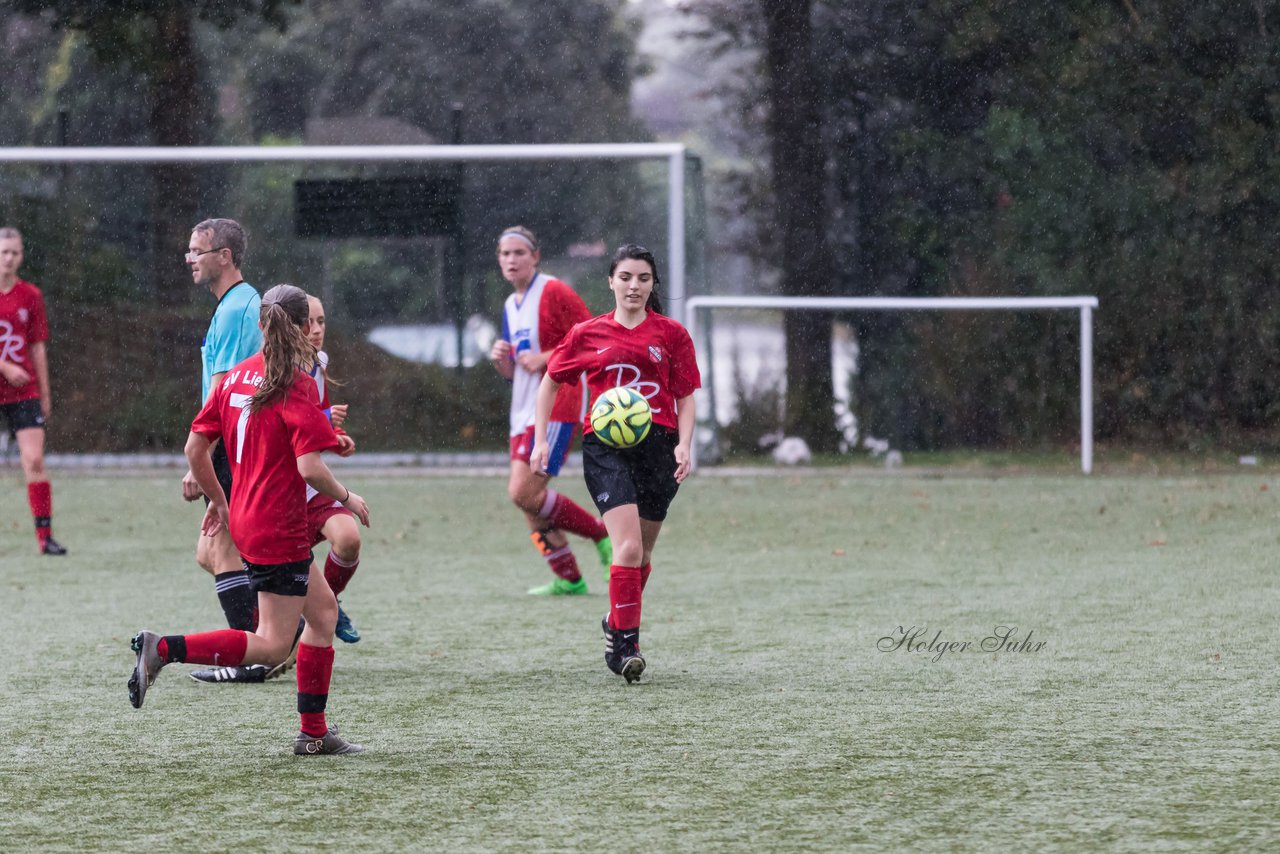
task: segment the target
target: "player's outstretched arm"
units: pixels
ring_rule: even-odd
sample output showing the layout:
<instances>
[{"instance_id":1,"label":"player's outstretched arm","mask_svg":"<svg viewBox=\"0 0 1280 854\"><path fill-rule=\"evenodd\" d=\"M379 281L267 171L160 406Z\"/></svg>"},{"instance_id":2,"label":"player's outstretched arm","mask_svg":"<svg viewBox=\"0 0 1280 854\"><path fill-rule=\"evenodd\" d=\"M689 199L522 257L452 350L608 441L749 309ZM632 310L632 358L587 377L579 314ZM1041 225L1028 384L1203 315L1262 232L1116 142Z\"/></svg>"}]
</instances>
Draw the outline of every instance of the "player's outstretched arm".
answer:
<instances>
[{"instance_id":1,"label":"player's outstretched arm","mask_svg":"<svg viewBox=\"0 0 1280 854\"><path fill-rule=\"evenodd\" d=\"M317 451L297 457L297 469L306 482L320 493L333 498L341 503L343 507L352 512L366 527L370 527L369 507L362 497L346 488L338 482Z\"/></svg>"}]
</instances>

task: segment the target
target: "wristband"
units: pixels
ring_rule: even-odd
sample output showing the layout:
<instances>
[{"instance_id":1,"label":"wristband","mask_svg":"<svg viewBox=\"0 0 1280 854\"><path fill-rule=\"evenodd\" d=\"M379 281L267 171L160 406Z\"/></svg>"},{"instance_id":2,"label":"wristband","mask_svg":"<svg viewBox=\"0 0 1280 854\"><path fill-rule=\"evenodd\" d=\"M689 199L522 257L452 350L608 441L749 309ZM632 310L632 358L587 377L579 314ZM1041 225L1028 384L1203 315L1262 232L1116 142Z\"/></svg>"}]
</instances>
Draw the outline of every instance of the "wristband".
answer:
<instances>
[{"instance_id":1,"label":"wristband","mask_svg":"<svg viewBox=\"0 0 1280 854\"><path fill-rule=\"evenodd\" d=\"M350 497L350 492L349 488L346 488L346 496L338 503L345 505Z\"/></svg>"}]
</instances>

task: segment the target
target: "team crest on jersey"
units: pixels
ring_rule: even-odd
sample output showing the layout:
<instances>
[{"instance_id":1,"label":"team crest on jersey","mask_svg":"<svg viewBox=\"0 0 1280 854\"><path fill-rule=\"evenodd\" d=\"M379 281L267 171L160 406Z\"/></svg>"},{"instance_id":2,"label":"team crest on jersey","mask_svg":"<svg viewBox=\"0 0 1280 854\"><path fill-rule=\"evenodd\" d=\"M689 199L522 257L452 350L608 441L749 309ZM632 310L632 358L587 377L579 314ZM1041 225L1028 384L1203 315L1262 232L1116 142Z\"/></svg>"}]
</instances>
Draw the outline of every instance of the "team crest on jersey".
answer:
<instances>
[{"instance_id":1,"label":"team crest on jersey","mask_svg":"<svg viewBox=\"0 0 1280 854\"><path fill-rule=\"evenodd\" d=\"M18 316L20 321L25 324L29 321L29 311L25 308L19 308L18 312Z\"/></svg>"},{"instance_id":2,"label":"team crest on jersey","mask_svg":"<svg viewBox=\"0 0 1280 854\"><path fill-rule=\"evenodd\" d=\"M652 361L657 362L662 362L662 353L660 348L655 345L650 345L648 348L648 352Z\"/></svg>"}]
</instances>

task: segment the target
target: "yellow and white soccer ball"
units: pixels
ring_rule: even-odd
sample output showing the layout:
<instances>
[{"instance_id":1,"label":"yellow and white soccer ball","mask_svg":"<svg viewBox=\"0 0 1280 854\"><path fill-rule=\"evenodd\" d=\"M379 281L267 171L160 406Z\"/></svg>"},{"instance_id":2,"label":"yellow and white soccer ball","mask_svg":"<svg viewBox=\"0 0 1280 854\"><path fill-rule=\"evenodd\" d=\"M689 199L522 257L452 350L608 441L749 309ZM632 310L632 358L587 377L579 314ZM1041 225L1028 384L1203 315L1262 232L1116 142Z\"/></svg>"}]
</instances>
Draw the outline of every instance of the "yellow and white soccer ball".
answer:
<instances>
[{"instance_id":1,"label":"yellow and white soccer ball","mask_svg":"<svg viewBox=\"0 0 1280 854\"><path fill-rule=\"evenodd\" d=\"M647 437L652 423L652 415L647 400L632 388L616 387L605 391L595 400L590 413L590 421L594 434L601 442L610 447L622 449L634 447Z\"/></svg>"}]
</instances>

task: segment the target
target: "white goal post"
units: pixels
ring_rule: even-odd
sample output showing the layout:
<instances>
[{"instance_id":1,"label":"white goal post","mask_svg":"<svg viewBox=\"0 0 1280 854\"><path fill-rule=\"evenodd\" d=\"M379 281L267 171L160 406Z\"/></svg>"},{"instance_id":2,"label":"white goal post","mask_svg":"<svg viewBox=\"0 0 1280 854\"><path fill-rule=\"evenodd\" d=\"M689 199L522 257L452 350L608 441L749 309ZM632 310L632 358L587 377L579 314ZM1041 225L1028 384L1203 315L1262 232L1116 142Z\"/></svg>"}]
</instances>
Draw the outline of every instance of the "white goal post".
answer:
<instances>
[{"instance_id":1,"label":"white goal post","mask_svg":"<svg viewBox=\"0 0 1280 854\"><path fill-rule=\"evenodd\" d=\"M901 310L1032 310L1077 309L1080 317L1080 423L1081 467L1084 474L1091 473L1093 465L1093 310L1100 305L1096 296L1037 297L804 297L696 296L686 301L686 324L694 341L698 341L698 310L727 309L842 310L864 311Z\"/></svg>"},{"instance_id":2,"label":"white goal post","mask_svg":"<svg viewBox=\"0 0 1280 854\"><path fill-rule=\"evenodd\" d=\"M407 145L147 147L0 147L0 163L42 163L49 164L94 163L140 164L157 163L346 162L419 162L581 160L666 160L668 164L667 200L668 296L677 303L685 297L687 265L686 253L685 168L686 146L678 143L583 143L575 144Z\"/></svg>"}]
</instances>

